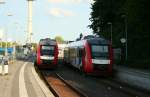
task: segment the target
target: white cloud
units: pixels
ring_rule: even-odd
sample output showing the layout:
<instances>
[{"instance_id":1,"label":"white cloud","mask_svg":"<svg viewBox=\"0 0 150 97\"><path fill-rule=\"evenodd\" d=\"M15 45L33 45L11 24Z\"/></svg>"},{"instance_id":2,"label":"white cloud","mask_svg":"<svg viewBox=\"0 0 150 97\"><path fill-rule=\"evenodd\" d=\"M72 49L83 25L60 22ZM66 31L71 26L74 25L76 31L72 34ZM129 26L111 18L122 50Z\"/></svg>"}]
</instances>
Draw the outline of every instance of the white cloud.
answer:
<instances>
[{"instance_id":1,"label":"white cloud","mask_svg":"<svg viewBox=\"0 0 150 97\"><path fill-rule=\"evenodd\" d=\"M63 4L70 3L81 3L83 1L81 0L49 0L50 3L65 3Z\"/></svg>"},{"instance_id":2,"label":"white cloud","mask_svg":"<svg viewBox=\"0 0 150 97\"><path fill-rule=\"evenodd\" d=\"M94 0L85 0L89 2L87 3L93 4L94 2Z\"/></svg>"},{"instance_id":3,"label":"white cloud","mask_svg":"<svg viewBox=\"0 0 150 97\"><path fill-rule=\"evenodd\" d=\"M59 8L51 8L50 10L50 14L56 17L67 17L74 16L76 14L71 11Z\"/></svg>"}]
</instances>

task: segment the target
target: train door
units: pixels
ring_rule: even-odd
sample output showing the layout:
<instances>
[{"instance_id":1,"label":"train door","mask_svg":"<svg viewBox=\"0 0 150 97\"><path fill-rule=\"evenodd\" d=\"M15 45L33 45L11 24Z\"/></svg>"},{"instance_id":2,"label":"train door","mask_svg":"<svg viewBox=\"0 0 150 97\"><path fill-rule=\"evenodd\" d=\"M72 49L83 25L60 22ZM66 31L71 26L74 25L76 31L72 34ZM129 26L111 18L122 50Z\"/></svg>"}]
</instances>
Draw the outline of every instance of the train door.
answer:
<instances>
[{"instance_id":1,"label":"train door","mask_svg":"<svg viewBox=\"0 0 150 97\"><path fill-rule=\"evenodd\" d=\"M76 63L76 52L74 47L73 47L71 48L70 49L70 53L69 51L70 55L69 57L71 58L69 58L70 62L74 67Z\"/></svg>"},{"instance_id":2,"label":"train door","mask_svg":"<svg viewBox=\"0 0 150 97\"><path fill-rule=\"evenodd\" d=\"M76 65L78 69L79 67L79 70L82 65L82 58L83 54L82 56L83 48L81 47L77 47L76 50L76 55L77 53L76 58Z\"/></svg>"},{"instance_id":3,"label":"train door","mask_svg":"<svg viewBox=\"0 0 150 97\"><path fill-rule=\"evenodd\" d=\"M69 52L68 48L65 48L64 51L64 60L63 58L64 63L69 63L68 59L69 61Z\"/></svg>"},{"instance_id":4,"label":"train door","mask_svg":"<svg viewBox=\"0 0 150 97\"><path fill-rule=\"evenodd\" d=\"M75 50L76 54L75 59L76 60L75 63L76 67L79 68L79 56L78 58L79 55L78 50L79 52L79 48L77 46Z\"/></svg>"},{"instance_id":5,"label":"train door","mask_svg":"<svg viewBox=\"0 0 150 97\"><path fill-rule=\"evenodd\" d=\"M85 51L84 47L79 47L79 68L82 70L84 70L85 60Z\"/></svg>"}]
</instances>

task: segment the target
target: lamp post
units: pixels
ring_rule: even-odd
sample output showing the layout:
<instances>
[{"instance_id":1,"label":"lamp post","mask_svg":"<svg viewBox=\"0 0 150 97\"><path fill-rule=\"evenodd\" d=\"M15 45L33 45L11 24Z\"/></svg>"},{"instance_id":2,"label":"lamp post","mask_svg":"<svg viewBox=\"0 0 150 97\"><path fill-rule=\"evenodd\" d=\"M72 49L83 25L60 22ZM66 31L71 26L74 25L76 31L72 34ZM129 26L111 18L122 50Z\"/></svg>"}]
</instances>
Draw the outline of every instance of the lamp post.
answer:
<instances>
[{"instance_id":1,"label":"lamp post","mask_svg":"<svg viewBox=\"0 0 150 97\"><path fill-rule=\"evenodd\" d=\"M124 28L125 36L126 40L125 45L126 48L125 49L126 56L125 57L126 61L128 58L128 29L127 20L127 16L126 15L122 15L122 17L124 20Z\"/></svg>"},{"instance_id":2,"label":"lamp post","mask_svg":"<svg viewBox=\"0 0 150 97\"><path fill-rule=\"evenodd\" d=\"M7 29L5 35L6 40L5 47L5 56L7 56Z\"/></svg>"},{"instance_id":3,"label":"lamp post","mask_svg":"<svg viewBox=\"0 0 150 97\"><path fill-rule=\"evenodd\" d=\"M0 0L0 4L5 4L5 1L4 0Z\"/></svg>"},{"instance_id":4,"label":"lamp post","mask_svg":"<svg viewBox=\"0 0 150 97\"><path fill-rule=\"evenodd\" d=\"M4 0L0 0L0 5L5 4L5 1ZM1 42L1 48L2 46L2 40ZM3 38L0 39L1 41L2 39Z\"/></svg>"},{"instance_id":5,"label":"lamp post","mask_svg":"<svg viewBox=\"0 0 150 97\"><path fill-rule=\"evenodd\" d=\"M111 41L111 45L113 43L112 36L112 24L113 23L109 22L106 24L110 25L110 29L111 39L110 38Z\"/></svg>"},{"instance_id":6,"label":"lamp post","mask_svg":"<svg viewBox=\"0 0 150 97\"><path fill-rule=\"evenodd\" d=\"M8 54L7 51L8 53L7 48L7 41L8 43L7 38L7 31L9 30L6 30L5 36L6 40L5 51L5 56L9 55ZM9 12L10 13L7 13L8 18L9 17L13 16L13 14ZM6 29L8 29L7 27Z\"/></svg>"},{"instance_id":7,"label":"lamp post","mask_svg":"<svg viewBox=\"0 0 150 97\"><path fill-rule=\"evenodd\" d=\"M121 43L122 43L121 52L121 59L124 65L125 63L126 55L125 54L125 50L126 38L125 39L124 37L120 39Z\"/></svg>"},{"instance_id":8,"label":"lamp post","mask_svg":"<svg viewBox=\"0 0 150 97\"><path fill-rule=\"evenodd\" d=\"M2 42L3 32L0 32L0 47L2 47ZM4 0L0 0L0 5L5 4L5 1Z\"/></svg>"}]
</instances>

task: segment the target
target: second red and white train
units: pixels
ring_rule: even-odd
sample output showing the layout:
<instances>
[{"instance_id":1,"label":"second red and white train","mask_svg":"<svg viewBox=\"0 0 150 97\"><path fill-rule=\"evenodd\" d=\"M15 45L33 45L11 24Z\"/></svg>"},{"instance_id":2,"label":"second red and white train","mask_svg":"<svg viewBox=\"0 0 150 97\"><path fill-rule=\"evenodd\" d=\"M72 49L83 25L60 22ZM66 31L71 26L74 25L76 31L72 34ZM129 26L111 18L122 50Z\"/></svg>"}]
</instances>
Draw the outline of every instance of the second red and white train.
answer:
<instances>
[{"instance_id":1,"label":"second red and white train","mask_svg":"<svg viewBox=\"0 0 150 97\"><path fill-rule=\"evenodd\" d=\"M113 52L112 47L110 42L102 38L92 38L88 39L85 39L69 43L65 49L64 54L64 62L67 63L68 63L77 68L88 74L108 75L110 75L112 74L113 66Z\"/></svg>"}]
</instances>

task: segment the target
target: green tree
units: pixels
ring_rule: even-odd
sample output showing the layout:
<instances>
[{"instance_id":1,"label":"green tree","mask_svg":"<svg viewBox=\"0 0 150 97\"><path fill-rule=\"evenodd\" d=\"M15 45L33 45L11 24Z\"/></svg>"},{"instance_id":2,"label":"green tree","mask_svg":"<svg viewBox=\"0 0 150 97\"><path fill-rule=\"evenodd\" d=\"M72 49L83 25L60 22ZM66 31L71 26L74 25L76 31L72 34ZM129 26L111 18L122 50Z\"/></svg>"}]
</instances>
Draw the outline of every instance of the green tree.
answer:
<instances>
[{"instance_id":1,"label":"green tree","mask_svg":"<svg viewBox=\"0 0 150 97\"><path fill-rule=\"evenodd\" d=\"M95 0L95 2L92 6L91 18L90 19L92 23L89 27L93 29L93 33L95 33L101 36L107 38L105 39L110 39L110 34L108 22L111 22L113 27L113 29L115 25L114 25L118 18L118 16L120 13L120 5L121 7L124 0L116 0L118 1L114 0Z\"/></svg>"},{"instance_id":2,"label":"green tree","mask_svg":"<svg viewBox=\"0 0 150 97\"><path fill-rule=\"evenodd\" d=\"M55 39L57 42L58 43L63 43L64 41L64 40L62 36L56 36Z\"/></svg>"},{"instance_id":3,"label":"green tree","mask_svg":"<svg viewBox=\"0 0 150 97\"><path fill-rule=\"evenodd\" d=\"M95 33L101 36L101 37L105 37L106 39L110 40L110 25L108 25L108 22L111 22L113 27L113 46L116 47L121 47L120 38L125 37L125 20L127 21L127 25L128 29L127 28L128 34L128 59L131 61L136 62L139 64L144 64L144 62L148 64L150 63L150 57L149 59L150 51L149 53L150 46L148 45L150 42L150 29L149 31L150 19L149 7L150 1L148 0L94 0L95 2L92 6L91 8L92 10L90 19L92 23L89 27L93 29L93 33Z\"/></svg>"},{"instance_id":4,"label":"green tree","mask_svg":"<svg viewBox=\"0 0 150 97\"><path fill-rule=\"evenodd\" d=\"M32 48L33 46L33 51L35 52L37 48L37 43L31 43Z\"/></svg>"}]
</instances>

